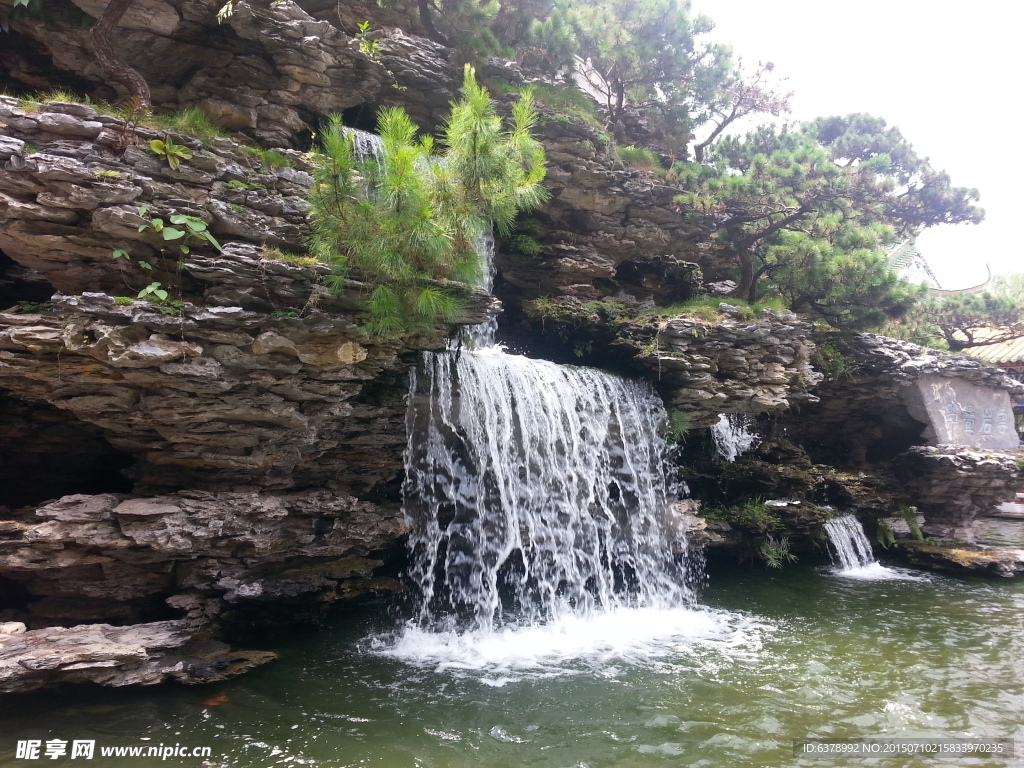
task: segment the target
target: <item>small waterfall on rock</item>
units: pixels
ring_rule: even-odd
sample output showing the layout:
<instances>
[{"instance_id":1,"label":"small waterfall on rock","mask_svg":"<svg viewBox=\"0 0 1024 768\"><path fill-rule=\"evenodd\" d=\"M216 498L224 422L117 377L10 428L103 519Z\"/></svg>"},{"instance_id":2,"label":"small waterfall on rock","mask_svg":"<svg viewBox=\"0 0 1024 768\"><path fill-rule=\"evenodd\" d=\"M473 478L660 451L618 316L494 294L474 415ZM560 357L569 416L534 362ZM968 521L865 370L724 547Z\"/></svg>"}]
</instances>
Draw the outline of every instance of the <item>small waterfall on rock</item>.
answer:
<instances>
[{"instance_id":1,"label":"small waterfall on rock","mask_svg":"<svg viewBox=\"0 0 1024 768\"><path fill-rule=\"evenodd\" d=\"M383 153L383 143L380 137L373 133L350 127L346 127L342 130L347 134L351 141L353 150L357 158L364 160L372 157L377 160L381 160Z\"/></svg>"},{"instance_id":2,"label":"small waterfall on rock","mask_svg":"<svg viewBox=\"0 0 1024 768\"><path fill-rule=\"evenodd\" d=\"M468 344L451 344L445 352L427 352L410 378L402 510L410 529L408 574L419 590L418 614L381 651L412 662L463 668L543 666L553 659L660 653L671 642L722 636L734 632L733 619L719 612L693 607L693 595L686 583L685 521L674 512L664 468L666 445L660 432L667 415L653 386L595 370L508 354L495 343L496 320L468 329ZM489 290L494 280L493 237L481 232L477 249L485 263L482 287ZM361 157L381 156L378 137L351 130L353 148Z\"/></svg>"},{"instance_id":3,"label":"small waterfall on rock","mask_svg":"<svg viewBox=\"0 0 1024 768\"><path fill-rule=\"evenodd\" d=\"M757 434L751 431L751 420L749 416L742 414L720 414L718 421L711 427L711 431L717 454L729 462L733 462L738 456L755 447L759 444L760 438Z\"/></svg>"},{"instance_id":4,"label":"small waterfall on rock","mask_svg":"<svg viewBox=\"0 0 1024 768\"><path fill-rule=\"evenodd\" d=\"M845 514L834 518L825 523L824 528L828 536L837 566L835 570L836 574L844 577L867 580L895 580L926 581L928 577L922 577L904 569L883 566L875 559L872 548L860 522L853 515Z\"/></svg>"},{"instance_id":5,"label":"small waterfall on rock","mask_svg":"<svg viewBox=\"0 0 1024 768\"><path fill-rule=\"evenodd\" d=\"M861 524L853 515L842 515L826 522L824 526L836 556L841 571L849 571L868 566L876 562L873 553L872 549Z\"/></svg>"}]
</instances>

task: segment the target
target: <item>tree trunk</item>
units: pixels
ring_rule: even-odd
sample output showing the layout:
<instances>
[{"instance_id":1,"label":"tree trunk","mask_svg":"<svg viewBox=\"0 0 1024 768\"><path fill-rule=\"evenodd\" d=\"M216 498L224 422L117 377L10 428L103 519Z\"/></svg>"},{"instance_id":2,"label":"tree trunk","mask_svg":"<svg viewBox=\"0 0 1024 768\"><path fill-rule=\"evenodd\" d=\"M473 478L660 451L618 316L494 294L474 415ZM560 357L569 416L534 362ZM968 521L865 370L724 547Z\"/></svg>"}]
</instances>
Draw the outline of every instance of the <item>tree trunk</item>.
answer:
<instances>
[{"instance_id":1,"label":"tree trunk","mask_svg":"<svg viewBox=\"0 0 1024 768\"><path fill-rule=\"evenodd\" d=\"M447 47L452 47L451 42L443 35L439 32L434 24L430 7L431 5L431 0L418 0L418 6L420 19L428 38L438 43Z\"/></svg>"},{"instance_id":2,"label":"tree trunk","mask_svg":"<svg viewBox=\"0 0 1024 768\"><path fill-rule=\"evenodd\" d=\"M140 106L148 109L151 105L151 94L147 82L136 70L125 64L116 56L110 43L110 35L134 0L111 0L91 30L91 34L96 61L109 79L121 85L127 92L129 97Z\"/></svg>"},{"instance_id":3,"label":"tree trunk","mask_svg":"<svg viewBox=\"0 0 1024 768\"><path fill-rule=\"evenodd\" d=\"M756 290L753 260L752 255L748 247L744 246L737 249L736 254L740 269L740 279L736 289L732 293L732 295L749 300L749 297L754 294Z\"/></svg>"}]
</instances>

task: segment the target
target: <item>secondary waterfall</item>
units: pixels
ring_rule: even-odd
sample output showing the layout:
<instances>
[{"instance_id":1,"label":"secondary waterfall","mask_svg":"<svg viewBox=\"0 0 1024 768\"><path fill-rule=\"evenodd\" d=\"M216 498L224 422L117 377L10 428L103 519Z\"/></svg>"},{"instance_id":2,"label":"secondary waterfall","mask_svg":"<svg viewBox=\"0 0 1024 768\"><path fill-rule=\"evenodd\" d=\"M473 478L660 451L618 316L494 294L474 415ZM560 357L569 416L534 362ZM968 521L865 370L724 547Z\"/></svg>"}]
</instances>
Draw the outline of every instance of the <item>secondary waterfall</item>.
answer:
<instances>
[{"instance_id":1,"label":"secondary waterfall","mask_svg":"<svg viewBox=\"0 0 1024 768\"><path fill-rule=\"evenodd\" d=\"M571 367L504 353L496 346L472 352L427 354L411 385L404 495L412 558L411 574L423 595L419 625L450 629L455 616L465 628L488 629L504 624L534 625L562 617L627 606L665 607L689 602L680 555L685 546L682 531L672 529L663 465L664 440L657 433L666 413L651 386L586 368Z\"/></svg>"},{"instance_id":2,"label":"secondary waterfall","mask_svg":"<svg viewBox=\"0 0 1024 768\"><path fill-rule=\"evenodd\" d=\"M875 558L869 541L860 522L852 515L840 515L825 523L824 527L834 554L833 560L837 562L836 574L845 577L866 580L883 580L928 581L926 577L901 568L894 568L881 565Z\"/></svg>"},{"instance_id":3,"label":"secondary waterfall","mask_svg":"<svg viewBox=\"0 0 1024 768\"><path fill-rule=\"evenodd\" d=\"M711 431L717 454L729 462L733 462L740 455L757 446L760 441L760 437L750 429L750 417L743 414L720 414L718 421L711 427Z\"/></svg>"},{"instance_id":4,"label":"secondary waterfall","mask_svg":"<svg viewBox=\"0 0 1024 768\"><path fill-rule=\"evenodd\" d=\"M376 134L350 127L344 127L344 131L351 141L353 151L358 159L365 160L371 157L379 161L383 158L383 143L381 138Z\"/></svg>"},{"instance_id":5,"label":"secondary waterfall","mask_svg":"<svg viewBox=\"0 0 1024 768\"><path fill-rule=\"evenodd\" d=\"M869 566L876 562L872 549L861 524L853 515L842 515L826 522L824 526L839 563L840 571L848 571Z\"/></svg>"}]
</instances>

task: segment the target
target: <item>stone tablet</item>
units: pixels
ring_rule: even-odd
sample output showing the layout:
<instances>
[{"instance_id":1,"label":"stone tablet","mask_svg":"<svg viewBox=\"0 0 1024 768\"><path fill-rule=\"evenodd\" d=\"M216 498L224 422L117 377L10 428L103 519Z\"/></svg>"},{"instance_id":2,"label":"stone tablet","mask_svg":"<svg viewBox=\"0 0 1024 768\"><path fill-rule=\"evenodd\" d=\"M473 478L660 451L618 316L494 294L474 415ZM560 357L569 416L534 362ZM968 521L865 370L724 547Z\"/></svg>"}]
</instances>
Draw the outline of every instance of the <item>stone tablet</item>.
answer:
<instances>
[{"instance_id":1,"label":"stone tablet","mask_svg":"<svg viewBox=\"0 0 1024 768\"><path fill-rule=\"evenodd\" d=\"M1015 427L1009 394L1005 390L973 384L963 379L927 374L902 389L901 396L913 418L927 425L922 437L931 445L953 445L995 450L1016 450L1019 440Z\"/></svg>"}]
</instances>

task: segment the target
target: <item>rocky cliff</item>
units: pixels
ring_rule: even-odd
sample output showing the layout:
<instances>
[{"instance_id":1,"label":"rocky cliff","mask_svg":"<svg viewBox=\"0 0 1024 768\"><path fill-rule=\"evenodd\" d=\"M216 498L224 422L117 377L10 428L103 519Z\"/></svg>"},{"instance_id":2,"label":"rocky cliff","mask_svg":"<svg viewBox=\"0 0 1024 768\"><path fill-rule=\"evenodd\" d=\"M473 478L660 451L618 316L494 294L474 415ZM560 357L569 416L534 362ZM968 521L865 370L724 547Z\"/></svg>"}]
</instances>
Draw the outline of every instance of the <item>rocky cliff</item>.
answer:
<instances>
[{"instance_id":1,"label":"rocky cliff","mask_svg":"<svg viewBox=\"0 0 1024 768\"><path fill-rule=\"evenodd\" d=\"M216 637L257 638L269 628L319 622L328 606L399 589L390 563L406 532L400 509L407 373L423 351L443 347L440 337L371 338L360 328L360 284L350 281L341 295L326 289L330 268L304 256L310 161L303 153L325 115L342 110L350 122L370 129L376 106L401 103L424 128L438 124L459 75L452 52L418 36L417 20L401 6L387 10L354 2L237 2L223 25L216 20L217 2L138 0L124 20L119 50L150 82L158 112L197 105L233 137L206 139L126 121L95 105L0 96L0 623L0 691L21 691L56 682L95 682L107 685L221 679L269 659L266 653L232 651ZM920 441L909 414L894 411L873 428L874 413L916 369L1010 386L958 357L921 362L923 352L852 350L849 369L821 380L810 326L787 311L748 312L725 305L711 319L658 311L656 307L692 298L718 269L708 235L687 225L673 208L673 190L649 173L620 167L594 125L547 110L538 129L549 153L551 202L537 215L536 254L505 247L497 253L495 293L505 304L508 338L539 355L648 377L693 428L711 425L721 413L775 414L803 439L816 461L873 461L875 443L908 448ZM0 13L12 29L0 57L0 85L18 93L65 85L98 101L118 98L93 63L82 19L98 15L103 2L48 0L46 24L0 0ZM193 237L186 252L164 239L153 220L194 216L224 247ZM175 168L145 147L158 137L189 149L193 157ZM355 25L365 18L374 23L381 53L372 59L360 51ZM461 323L477 323L495 311L495 297L475 294ZM484 75L509 86L522 80L515 68L495 61ZM801 488L798 470L786 469L762 489ZM807 535L822 519L814 510L791 516ZM961 484L975 514L987 503L967 479ZM150 283L160 283L172 299L136 298ZM829 435L836 431L859 435L842 448ZM792 468L795 455L776 451L777 467Z\"/></svg>"}]
</instances>

